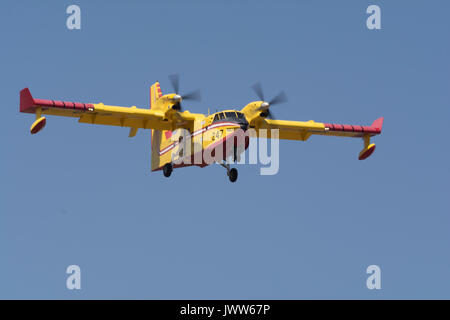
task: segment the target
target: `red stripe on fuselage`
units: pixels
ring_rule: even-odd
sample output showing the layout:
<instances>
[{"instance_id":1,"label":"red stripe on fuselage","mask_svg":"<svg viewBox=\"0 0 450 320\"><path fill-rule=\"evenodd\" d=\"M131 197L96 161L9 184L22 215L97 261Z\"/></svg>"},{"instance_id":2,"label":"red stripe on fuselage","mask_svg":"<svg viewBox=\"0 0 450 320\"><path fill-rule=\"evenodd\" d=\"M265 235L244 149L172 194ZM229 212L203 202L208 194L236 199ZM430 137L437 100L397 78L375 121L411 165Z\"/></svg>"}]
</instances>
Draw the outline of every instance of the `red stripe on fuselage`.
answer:
<instances>
[{"instance_id":1,"label":"red stripe on fuselage","mask_svg":"<svg viewBox=\"0 0 450 320\"><path fill-rule=\"evenodd\" d=\"M190 156L190 163L186 164L184 163L178 164L174 164L173 167L176 168L191 166L196 166L203 167L211 164L204 161L205 156L204 155L206 150L211 151L209 150L219 148L222 146L223 153L221 158L225 159L227 155L226 154L227 149L223 148L226 144L229 139L235 139L237 134L235 131L234 133L227 135L218 141L210 145L206 148L201 151L201 155L202 163L198 164L194 163L195 159L199 157L198 153L194 154ZM244 150L248 149L249 143L249 137L244 135ZM166 152L173 148L179 142L176 142L166 148L171 148L168 150L164 152ZM158 168L151 171L155 171L162 170L163 166ZM211 157L216 158L217 155L212 155L213 151L211 153ZM238 147L240 145L235 142L235 147Z\"/></svg>"},{"instance_id":2,"label":"red stripe on fuselage","mask_svg":"<svg viewBox=\"0 0 450 320\"><path fill-rule=\"evenodd\" d=\"M191 134L191 138L199 134L199 133L206 132L210 130L219 128L224 127L230 127L232 126L239 127L239 125L235 123L229 122L223 122L219 123L216 123L207 127L198 130ZM179 143L177 142L173 142L173 143L163 149L159 151L159 154L160 156L164 154L170 150Z\"/></svg>"}]
</instances>

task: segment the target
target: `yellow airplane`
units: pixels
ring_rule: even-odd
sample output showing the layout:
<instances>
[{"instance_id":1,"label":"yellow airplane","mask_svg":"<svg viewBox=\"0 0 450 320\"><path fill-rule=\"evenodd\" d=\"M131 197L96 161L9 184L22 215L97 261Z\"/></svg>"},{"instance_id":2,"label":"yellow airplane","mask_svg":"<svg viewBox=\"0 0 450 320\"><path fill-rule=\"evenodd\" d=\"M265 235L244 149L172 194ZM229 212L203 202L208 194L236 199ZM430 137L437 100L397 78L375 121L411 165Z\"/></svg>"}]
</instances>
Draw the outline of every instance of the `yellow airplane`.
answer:
<instances>
[{"instance_id":1,"label":"yellow airplane","mask_svg":"<svg viewBox=\"0 0 450 320\"><path fill-rule=\"evenodd\" d=\"M179 94L179 75L173 75L169 77L175 93L163 95L158 81L150 87L150 108L125 107L105 105L101 103L81 103L33 98L28 88L20 91L20 112L36 114L36 118L29 131L34 135L45 127L46 119L43 115L65 116L78 118L80 123L110 125L130 128L129 137L134 137L139 129L151 129L151 171L162 170L165 177L169 177L173 169L194 165L203 167L213 163L219 163L227 169L227 174L231 182L236 182L238 174L236 168L230 168L229 157L235 162L249 146L249 137L262 137L306 141L312 135L318 135L362 138L364 146L359 155L359 161L367 158L375 151L375 144L371 143L371 137L381 133L383 118L376 119L370 126L331 124L311 121L290 121L273 119L270 110L271 106L288 101L283 91L270 101L265 101L260 83L255 84L253 88L259 99L248 104L240 110L226 110L206 115L182 110L181 101L186 100L200 100L200 94L198 90L185 95Z\"/></svg>"}]
</instances>

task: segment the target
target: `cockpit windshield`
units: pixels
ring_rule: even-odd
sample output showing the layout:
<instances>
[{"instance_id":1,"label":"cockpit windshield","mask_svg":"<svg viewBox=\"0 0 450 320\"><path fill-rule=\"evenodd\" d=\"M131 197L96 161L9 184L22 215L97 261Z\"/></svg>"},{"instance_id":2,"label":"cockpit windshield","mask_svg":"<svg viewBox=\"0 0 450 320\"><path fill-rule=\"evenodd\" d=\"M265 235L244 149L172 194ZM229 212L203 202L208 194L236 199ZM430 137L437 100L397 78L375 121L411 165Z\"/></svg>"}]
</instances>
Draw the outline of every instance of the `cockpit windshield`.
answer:
<instances>
[{"instance_id":1,"label":"cockpit windshield","mask_svg":"<svg viewBox=\"0 0 450 320\"><path fill-rule=\"evenodd\" d=\"M225 112L225 115L227 119L237 119L236 114L235 112Z\"/></svg>"},{"instance_id":2,"label":"cockpit windshield","mask_svg":"<svg viewBox=\"0 0 450 320\"><path fill-rule=\"evenodd\" d=\"M213 121L214 122L216 122L225 120L230 121L238 121L236 122L246 121L244 114L240 112L230 111L224 111L226 112L222 112L215 114Z\"/></svg>"}]
</instances>

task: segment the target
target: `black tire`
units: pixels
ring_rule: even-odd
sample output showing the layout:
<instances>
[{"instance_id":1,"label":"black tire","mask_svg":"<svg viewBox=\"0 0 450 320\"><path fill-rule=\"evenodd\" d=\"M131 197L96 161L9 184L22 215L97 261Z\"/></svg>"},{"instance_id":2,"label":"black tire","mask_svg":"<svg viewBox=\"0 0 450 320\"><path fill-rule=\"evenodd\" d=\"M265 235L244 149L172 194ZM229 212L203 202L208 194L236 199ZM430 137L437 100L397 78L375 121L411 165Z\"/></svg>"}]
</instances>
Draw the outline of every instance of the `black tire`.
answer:
<instances>
[{"instance_id":1,"label":"black tire","mask_svg":"<svg viewBox=\"0 0 450 320\"><path fill-rule=\"evenodd\" d=\"M171 174L173 170L172 164L170 163L166 163L163 168L163 173L165 177L170 177Z\"/></svg>"},{"instance_id":2,"label":"black tire","mask_svg":"<svg viewBox=\"0 0 450 320\"><path fill-rule=\"evenodd\" d=\"M238 172L236 168L232 168L229 173L229 179L231 182L235 182L237 180L238 176Z\"/></svg>"}]
</instances>

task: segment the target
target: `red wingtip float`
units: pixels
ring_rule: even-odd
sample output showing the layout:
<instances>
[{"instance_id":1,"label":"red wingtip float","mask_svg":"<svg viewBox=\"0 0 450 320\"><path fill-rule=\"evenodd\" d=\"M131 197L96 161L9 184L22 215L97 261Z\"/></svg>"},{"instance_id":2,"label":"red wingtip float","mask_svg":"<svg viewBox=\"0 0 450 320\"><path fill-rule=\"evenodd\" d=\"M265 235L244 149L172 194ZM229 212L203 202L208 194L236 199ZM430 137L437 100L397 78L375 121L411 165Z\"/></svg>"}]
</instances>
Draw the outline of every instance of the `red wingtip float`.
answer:
<instances>
[{"instance_id":1,"label":"red wingtip float","mask_svg":"<svg viewBox=\"0 0 450 320\"><path fill-rule=\"evenodd\" d=\"M359 155L358 159L361 160L367 159L375 151L376 145L372 143L371 145L370 143L370 139L364 137L364 146L363 150L359 153ZM381 133L384 118L382 117L374 121L371 126L378 134Z\"/></svg>"},{"instance_id":2,"label":"red wingtip float","mask_svg":"<svg viewBox=\"0 0 450 320\"><path fill-rule=\"evenodd\" d=\"M35 121L31 126L30 128L30 132L31 134L35 134L42 130L45 126L46 124L46 119L45 117L41 117Z\"/></svg>"},{"instance_id":3,"label":"red wingtip float","mask_svg":"<svg viewBox=\"0 0 450 320\"><path fill-rule=\"evenodd\" d=\"M233 141L232 154L216 152L215 162L220 163L226 168L229 179L233 182L237 180L237 170L227 163L227 157L232 157L234 162L248 146L248 137L244 139L236 139L238 131L247 133L254 132L257 138L265 128L267 138L307 141L311 135L318 135L362 138L364 146L357 159L363 160L372 155L375 149L375 144L371 143L371 137L378 135L382 132L383 118L377 119L369 126L323 123L312 121L298 121L276 120L270 115L272 106L287 101L285 94L282 92L270 101L265 101L261 86L257 83L253 87L260 100L251 102L240 110L226 110L206 115L182 110L181 102L187 100L200 100L200 93L196 91L183 95L178 93L178 75L170 77L175 93L163 95L159 83L153 84L150 89L150 108L124 107L105 105L101 103L92 104L33 98L27 87L20 92L20 112L36 114L36 119L30 129L31 134L36 134L46 126L46 119L43 115L65 116L77 118L79 123L110 125L130 128L129 137L134 137L139 129L151 129L151 171L162 170L166 177L170 176L173 169L193 165L203 167L214 162L205 162L204 154L213 148L224 147L227 141ZM200 150L191 147L186 153L178 151L182 139L188 139L193 145L200 146ZM177 164L175 160L191 159L200 154L200 162ZM185 136L177 135L177 129L185 130ZM277 136L272 137L272 129L278 130ZM223 158L217 159L218 154Z\"/></svg>"}]
</instances>

